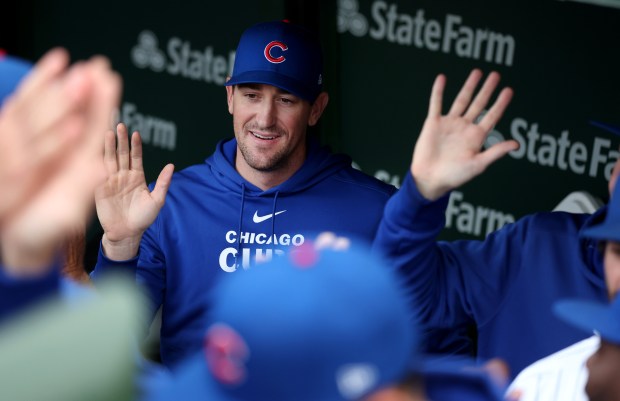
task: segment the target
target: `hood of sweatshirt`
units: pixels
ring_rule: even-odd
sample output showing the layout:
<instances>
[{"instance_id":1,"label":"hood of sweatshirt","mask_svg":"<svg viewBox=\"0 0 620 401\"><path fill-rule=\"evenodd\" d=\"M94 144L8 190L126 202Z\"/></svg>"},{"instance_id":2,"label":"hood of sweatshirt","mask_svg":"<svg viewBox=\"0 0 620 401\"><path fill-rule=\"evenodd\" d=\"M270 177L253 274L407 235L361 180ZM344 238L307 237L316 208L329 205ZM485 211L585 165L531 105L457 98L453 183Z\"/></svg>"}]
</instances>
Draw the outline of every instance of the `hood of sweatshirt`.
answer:
<instances>
[{"instance_id":1,"label":"hood of sweatshirt","mask_svg":"<svg viewBox=\"0 0 620 401\"><path fill-rule=\"evenodd\" d=\"M235 169L235 162L237 142L234 138L219 142L214 153L205 161L220 185L230 191L242 194L246 197L256 197L260 196L273 197L276 193L280 195L289 194L302 191L321 181L327 176L331 175L351 165L351 158L343 154L333 154L325 147L321 146L315 138L308 138L306 159L300 169L291 177L281 184L264 191L244 179Z\"/></svg>"},{"instance_id":2,"label":"hood of sweatshirt","mask_svg":"<svg viewBox=\"0 0 620 401\"><path fill-rule=\"evenodd\" d=\"M588 267L585 272L586 277L592 282L599 286L605 287L605 277L602 253L599 251L599 241L582 235L583 231L603 222L607 213L608 206L606 204L588 217L579 231L582 254L585 261L589 261L590 262L583 265Z\"/></svg>"}]
</instances>

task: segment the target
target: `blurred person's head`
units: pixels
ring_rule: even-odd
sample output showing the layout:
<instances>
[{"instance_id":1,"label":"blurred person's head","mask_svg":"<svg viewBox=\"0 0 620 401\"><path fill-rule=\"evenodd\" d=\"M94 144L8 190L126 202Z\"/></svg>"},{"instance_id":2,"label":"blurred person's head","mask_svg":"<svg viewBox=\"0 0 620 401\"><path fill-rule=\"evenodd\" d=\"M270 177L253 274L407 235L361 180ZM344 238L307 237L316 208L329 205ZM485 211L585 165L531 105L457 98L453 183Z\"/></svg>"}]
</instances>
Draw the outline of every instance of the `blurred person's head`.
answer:
<instances>
[{"instance_id":1,"label":"blurred person's head","mask_svg":"<svg viewBox=\"0 0 620 401\"><path fill-rule=\"evenodd\" d=\"M593 331L599 334L601 342L598 350L588 359L587 364L589 375L586 387L586 393L591 401L613 401L620 400L620 297L616 297L611 304L602 304L589 301L567 300L558 302L554 307L557 314L566 321L589 332Z\"/></svg>"},{"instance_id":2,"label":"blurred person's head","mask_svg":"<svg viewBox=\"0 0 620 401\"><path fill-rule=\"evenodd\" d=\"M613 192L608 203L607 212L602 222L587 229L582 232L581 236L587 238L591 238L599 241L600 247L603 253L603 260L605 279L607 285L608 295L610 299L614 299L620 290L620 186L617 185L613 187ZM611 180L616 180L613 176ZM620 165L619 161L616 166Z\"/></svg>"},{"instance_id":3,"label":"blurred person's head","mask_svg":"<svg viewBox=\"0 0 620 401\"><path fill-rule=\"evenodd\" d=\"M348 250L318 250L308 242L286 254L240 274L225 276L216 288L210 301L210 323L206 330L203 350L181 368L170 387L153 395L152 400L192 399L274 401L305 400L340 401L361 399L376 390L398 382L407 371L416 346L416 335L408 298L393 270L365 248L354 246Z\"/></svg>"}]
</instances>

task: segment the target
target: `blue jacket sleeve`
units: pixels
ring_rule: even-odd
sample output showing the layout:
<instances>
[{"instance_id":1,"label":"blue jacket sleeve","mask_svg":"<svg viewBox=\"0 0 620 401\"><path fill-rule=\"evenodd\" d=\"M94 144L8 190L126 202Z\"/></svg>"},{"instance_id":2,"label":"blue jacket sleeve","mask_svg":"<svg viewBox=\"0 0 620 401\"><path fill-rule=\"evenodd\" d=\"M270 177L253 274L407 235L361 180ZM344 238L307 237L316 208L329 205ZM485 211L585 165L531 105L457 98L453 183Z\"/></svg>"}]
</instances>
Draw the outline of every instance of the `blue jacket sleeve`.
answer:
<instances>
[{"instance_id":1,"label":"blue jacket sleeve","mask_svg":"<svg viewBox=\"0 0 620 401\"><path fill-rule=\"evenodd\" d=\"M163 303L164 294L166 286L166 261L164 253L161 249L160 245L159 236L161 221L159 216L152 225L147 230L144 234L140 246L140 251L136 271L136 280L146 291L151 304L153 315Z\"/></svg>"},{"instance_id":2,"label":"blue jacket sleeve","mask_svg":"<svg viewBox=\"0 0 620 401\"><path fill-rule=\"evenodd\" d=\"M510 267L520 265L520 255L510 243L521 241L524 230L515 224L509 225L490 235L483 241L457 241L449 243L435 240L445 225L445 212L449 199L447 195L435 201L429 201L420 194L410 173L406 177L401 188L388 202L373 245L374 249L384 255L405 277L406 285L412 296L423 328L443 330L453 327L465 327L472 324L481 325L493 316L518 269Z\"/></svg>"},{"instance_id":3,"label":"blue jacket sleeve","mask_svg":"<svg viewBox=\"0 0 620 401\"><path fill-rule=\"evenodd\" d=\"M6 319L36 304L45 299L58 294L60 286L60 270L58 266L51 267L48 273L40 277L26 278L18 278L7 275L3 266L0 266L0 324Z\"/></svg>"},{"instance_id":4,"label":"blue jacket sleeve","mask_svg":"<svg viewBox=\"0 0 620 401\"><path fill-rule=\"evenodd\" d=\"M163 254L160 250L157 241L157 227L159 227L159 218L150 226L144 234L140 244L139 254L134 258L124 261L114 261L107 258L103 252L101 244L100 246L97 263L90 277L96 282L104 275L113 274L130 275L134 277L137 284L146 295L148 303L148 308L151 316L154 316L163 301L163 296L165 285L165 260Z\"/></svg>"},{"instance_id":5,"label":"blue jacket sleeve","mask_svg":"<svg viewBox=\"0 0 620 401\"><path fill-rule=\"evenodd\" d=\"M118 273L128 275L134 275L138 262L138 256L125 261L114 261L106 257L103 251L102 245L100 244L97 262L93 270L90 275L93 280L98 280L104 275Z\"/></svg>"}]
</instances>

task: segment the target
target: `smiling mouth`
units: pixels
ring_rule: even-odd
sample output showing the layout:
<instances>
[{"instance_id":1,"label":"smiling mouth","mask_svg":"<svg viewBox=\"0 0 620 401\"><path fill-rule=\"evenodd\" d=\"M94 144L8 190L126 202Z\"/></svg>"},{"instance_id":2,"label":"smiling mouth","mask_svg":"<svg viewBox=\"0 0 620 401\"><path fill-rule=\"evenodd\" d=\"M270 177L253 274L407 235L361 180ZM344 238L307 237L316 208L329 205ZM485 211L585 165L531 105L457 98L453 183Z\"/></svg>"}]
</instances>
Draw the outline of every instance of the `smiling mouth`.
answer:
<instances>
[{"instance_id":1,"label":"smiling mouth","mask_svg":"<svg viewBox=\"0 0 620 401\"><path fill-rule=\"evenodd\" d=\"M277 138L279 136L267 136L259 134L253 131L250 131L251 134L255 137L262 140L273 140Z\"/></svg>"}]
</instances>

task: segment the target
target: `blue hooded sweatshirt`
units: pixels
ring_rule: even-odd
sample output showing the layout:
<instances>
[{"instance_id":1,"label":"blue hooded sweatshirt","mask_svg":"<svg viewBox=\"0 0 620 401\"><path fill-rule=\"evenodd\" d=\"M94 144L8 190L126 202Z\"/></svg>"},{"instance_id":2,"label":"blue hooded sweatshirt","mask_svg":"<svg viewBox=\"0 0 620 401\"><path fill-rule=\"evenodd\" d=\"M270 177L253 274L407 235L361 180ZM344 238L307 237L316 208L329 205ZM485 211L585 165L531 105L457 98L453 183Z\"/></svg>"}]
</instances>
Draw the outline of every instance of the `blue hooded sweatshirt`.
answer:
<instances>
[{"instance_id":1,"label":"blue hooded sweatshirt","mask_svg":"<svg viewBox=\"0 0 620 401\"><path fill-rule=\"evenodd\" d=\"M218 143L215 153L202 164L189 167L174 175L164 206L154 222L143 235L138 256L133 260L118 263L108 260L101 251L93 276L114 268L134 268L137 281L146 287L153 311L162 305L162 325L160 335L160 353L163 364L171 366L200 349L207 324L208 297L216 280L226 274L249 268L258 260L275 257L288 248L299 246L309 239L309 234L329 230L340 236L351 236L369 242L373 240L386 202L397 189L352 168L350 158L330 153L314 140L308 140L307 157L301 168L284 183L264 191L243 179L235 169L236 140L232 139Z\"/></svg>"},{"instance_id":2,"label":"blue hooded sweatshirt","mask_svg":"<svg viewBox=\"0 0 620 401\"><path fill-rule=\"evenodd\" d=\"M482 241L464 240L451 242L435 241L444 226L448 195L434 201L427 200L419 193L412 176L408 174L401 188L388 203L373 246L375 250L384 254L406 277L412 297L416 299L415 307L419 308L421 323L426 331L449 329L475 325L478 333L477 354L479 359L502 358L509 364L513 377L532 362L587 337L584 333L563 322L552 313L552 303L561 298L573 297L607 302L607 293L601 256L594 240L580 238L580 231L603 220L606 206L592 215L551 212L529 215L490 234Z\"/></svg>"}]
</instances>

